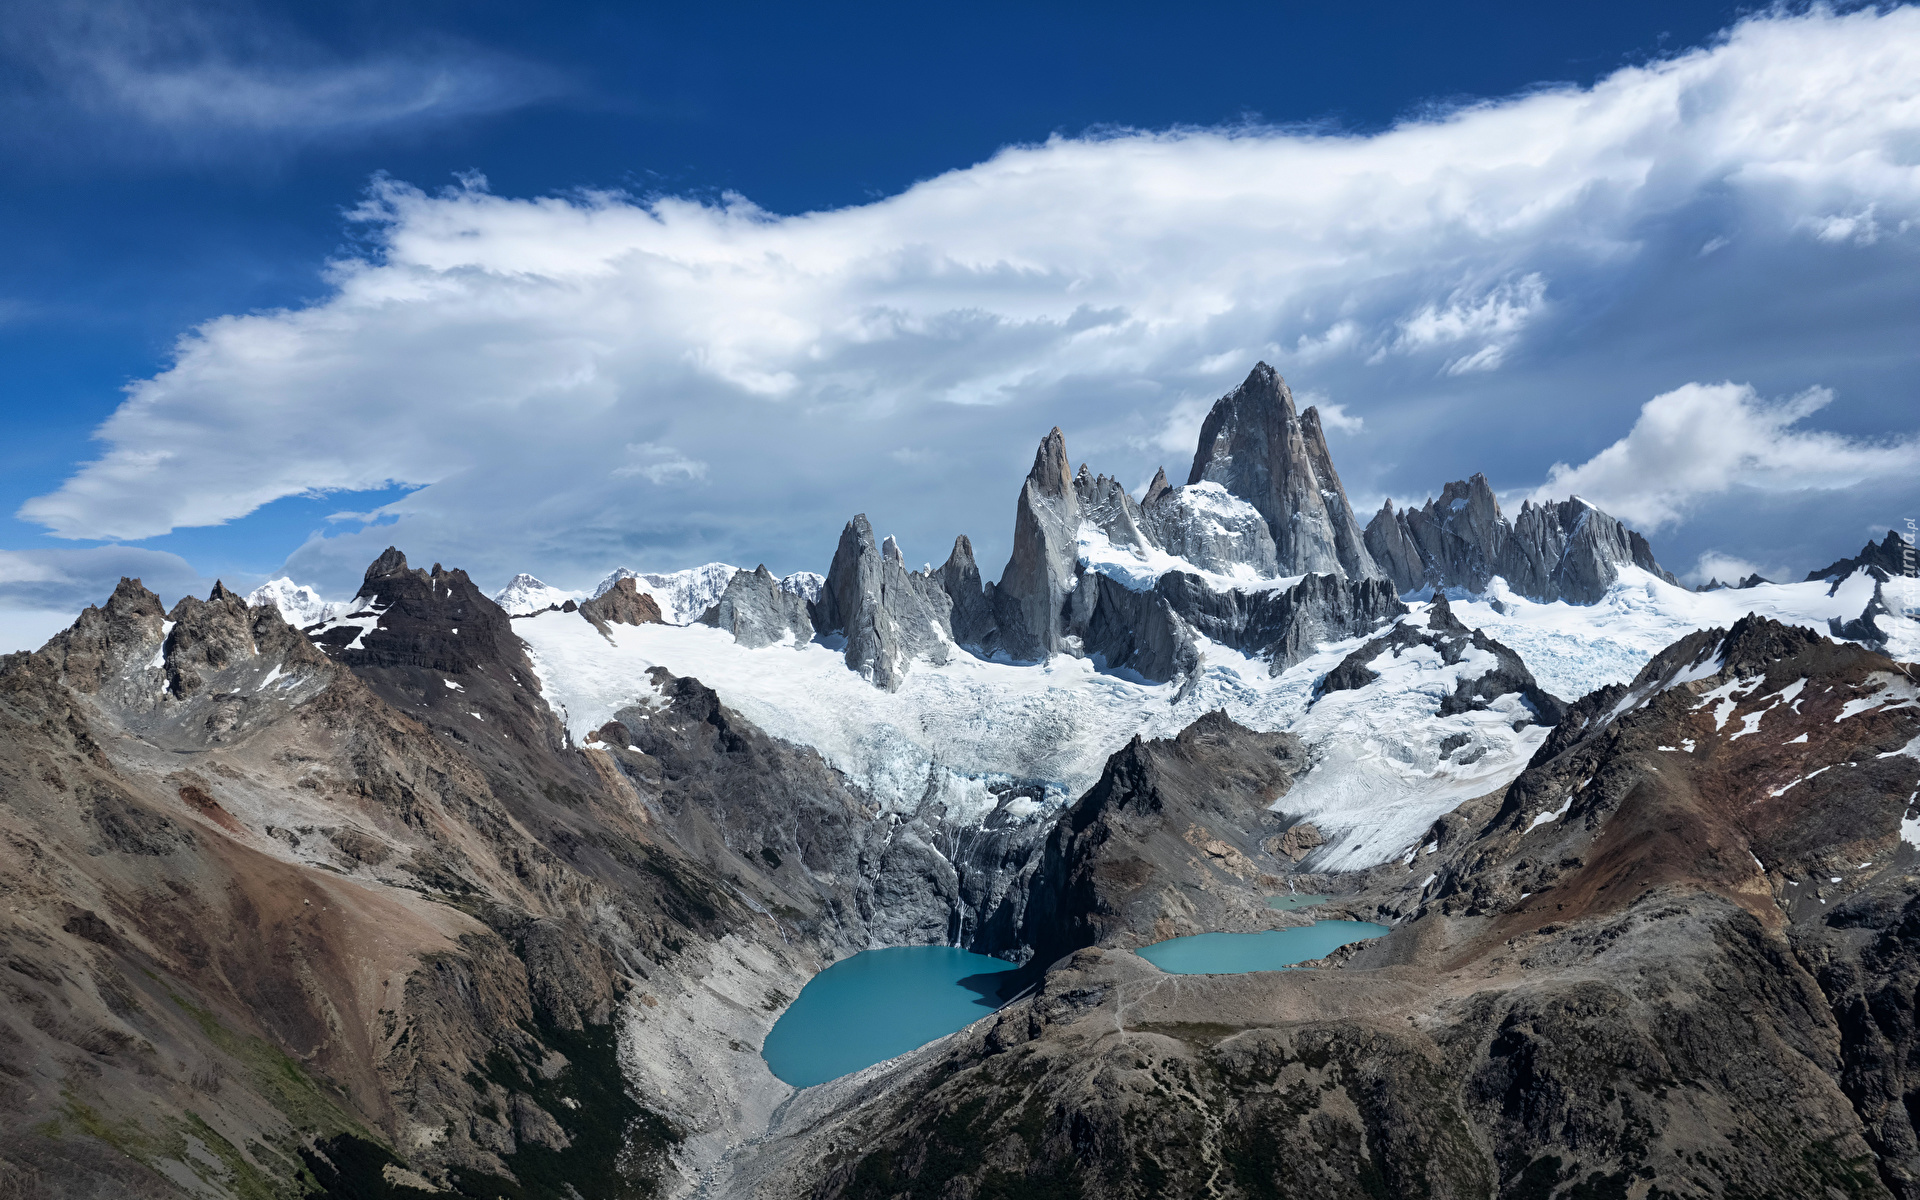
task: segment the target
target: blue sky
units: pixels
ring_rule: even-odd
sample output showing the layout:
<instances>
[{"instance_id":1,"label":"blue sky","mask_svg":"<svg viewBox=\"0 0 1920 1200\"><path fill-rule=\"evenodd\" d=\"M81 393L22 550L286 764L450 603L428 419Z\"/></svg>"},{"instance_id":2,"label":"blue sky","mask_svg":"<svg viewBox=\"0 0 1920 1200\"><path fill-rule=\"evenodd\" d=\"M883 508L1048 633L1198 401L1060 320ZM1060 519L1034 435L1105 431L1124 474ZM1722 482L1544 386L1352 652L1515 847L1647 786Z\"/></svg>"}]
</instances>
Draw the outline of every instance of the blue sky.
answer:
<instances>
[{"instance_id":1,"label":"blue sky","mask_svg":"<svg viewBox=\"0 0 1920 1200\"><path fill-rule=\"evenodd\" d=\"M0 35L0 215L14 237L0 281L0 615L1 649L24 643L131 572L171 597L221 576L244 587L283 570L338 595L389 539L420 560L465 564L489 587L520 568L577 587L618 564L661 570L712 559L822 570L843 520L864 510L916 559L942 559L954 533L971 534L991 575L1004 557L1016 484L1040 434L1060 423L1075 457L1138 486L1162 463L1181 476L1204 405L1266 357L1334 420L1335 458L1358 504L1414 501L1477 469L1509 498L1580 490L1648 529L1668 566L1805 572L1916 511L1913 312L1920 312L1920 26L1912 9L1746 15L1721 3L901 7L654 9L625 5L82 5L43 6Z\"/></svg>"}]
</instances>

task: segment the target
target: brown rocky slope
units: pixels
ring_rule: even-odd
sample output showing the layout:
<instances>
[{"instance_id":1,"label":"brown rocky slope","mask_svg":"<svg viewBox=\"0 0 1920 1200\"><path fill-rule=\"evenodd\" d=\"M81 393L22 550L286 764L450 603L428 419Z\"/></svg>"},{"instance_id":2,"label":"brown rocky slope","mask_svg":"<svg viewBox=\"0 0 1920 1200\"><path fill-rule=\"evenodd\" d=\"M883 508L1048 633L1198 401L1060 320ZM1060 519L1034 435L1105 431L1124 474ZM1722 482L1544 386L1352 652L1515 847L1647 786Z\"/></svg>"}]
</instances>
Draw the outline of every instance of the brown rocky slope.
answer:
<instances>
[{"instance_id":1,"label":"brown rocky slope","mask_svg":"<svg viewBox=\"0 0 1920 1200\"><path fill-rule=\"evenodd\" d=\"M1410 860L1331 880L1333 912L1390 922L1393 933L1312 971L1168 977L1130 951L1173 933L1283 926L1306 918L1265 908L1307 834L1270 809L1310 764L1298 742L1210 716L1172 739L1123 747L1098 785L1051 824L954 829L936 811L885 816L810 751L769 739L699 683L662 673L586 746L571 746L507 617L458 570L416 570L392 550L370 568L352 613L307 636L221 588L169 611L133 580L40 652L0 659L0 989L0 1195L286 1197L944 1196L1919 1196L1920 861L1906 837L1920 838L1920 690L1884 656L1757 619L1682 640L1633 681L1575 702L1519 780L1440 819ZM871 944L929 940L1031 959L1033 992L967 1032L857 1077L792 1096L752 1053L783 1005L825 963ZM611 639L646 613L622 610L601 619Z\"/></svg>"},{"instance_id":2,"label":"brown rocky slope","mask_svg":"<svg viewBox=\"0 0 1920 1200\"><path fill-rule=\"evenodd\" d=\"M1920 980L1920 861L1901 831L1920 781L1920 693L1901 666L1860 648L1752 617L1732 629L1698 633L1664 652L1633 682L1580 700L1513 786L1443 817L1412 861L1374 870L1338 907L1394 925L1335 970L1169 977L1121 947L1152 933L1127 904L1094 904L1120 927L1050 970L1033 996L892 1069L886 1085L796 1113L736 1168L737 1194L839 1197L1779 1197L1920 1195L1915 983ZM1132 748L1117 755L1096 795L1136 769Z\"/></svg>"}]
</instances>

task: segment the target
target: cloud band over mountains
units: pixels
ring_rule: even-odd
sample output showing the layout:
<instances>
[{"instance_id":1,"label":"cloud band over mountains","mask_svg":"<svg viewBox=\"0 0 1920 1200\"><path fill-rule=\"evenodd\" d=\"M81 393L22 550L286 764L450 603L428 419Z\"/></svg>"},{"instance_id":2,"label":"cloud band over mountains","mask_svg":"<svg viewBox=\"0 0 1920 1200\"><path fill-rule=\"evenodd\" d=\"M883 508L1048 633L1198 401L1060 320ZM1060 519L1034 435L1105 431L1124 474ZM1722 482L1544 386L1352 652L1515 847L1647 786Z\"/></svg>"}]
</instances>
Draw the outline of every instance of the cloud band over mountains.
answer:
<instances>
[{"instance_id":1,"label":"cloud band over mountains","mask_svg":"<svg viewBox=\"0 0 1920 1200\"><path fill-rule=\"evenodd\" d=\"M395 539L488 574L529 568L577 581L621 557L666 567L706 558L820 568L842 521L859 509L901 533L910 558L940 558L957 531L1003 554L1012 485L1039 434L1060 423L1076 458L1141 483L1162 460L1181 477L1198 413L1262 357L1338 411L1335 452L1355 494L1408 498L1468 469L1488 469L1500 487L1571 488L1651 527L1679 522L1695 497L1741 488L1827 489L1912 477L1911 398L1894 395L1902 360L1843 379L1847 348L1876 333L1888 345L1920 306L1920 10L1749 18L1714 46L1573 87L1473 105L1365 135L1259 128L1126 132L1019 147L858 208L779 217L742 198L496 197L477 178L438 194L381 178L355 215L376 251L332 264L329 295L302 309L220 317L182 337L169 368L136 384L98 434L104 452L19 513L63 538L131 540L238 519L283 496L415 486L381 511L397 528L313 538L294 558L311 577L337 578ZM1663 423L1748 438L1728 453L1662 461ZM1814 431L1816 386L1839 389Z\"/></svg>"}]
</instances>

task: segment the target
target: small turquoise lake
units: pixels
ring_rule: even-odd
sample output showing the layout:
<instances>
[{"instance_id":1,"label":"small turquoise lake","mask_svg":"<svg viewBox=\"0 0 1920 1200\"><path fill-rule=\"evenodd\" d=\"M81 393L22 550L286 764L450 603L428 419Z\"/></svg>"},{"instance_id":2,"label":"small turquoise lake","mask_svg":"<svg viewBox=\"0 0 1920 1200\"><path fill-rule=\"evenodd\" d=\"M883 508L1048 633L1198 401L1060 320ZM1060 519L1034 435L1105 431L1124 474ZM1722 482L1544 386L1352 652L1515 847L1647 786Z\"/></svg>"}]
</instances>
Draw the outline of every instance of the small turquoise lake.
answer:
<instances>
[{"instance_id":1,"label":"small turquoise lake","mask_svg":"<svg viewBox=\"0 0 1920 1200\"><path fill-rule=\"evenodd\" d=\"M1163 971L1174 974L1228 974L1279 969L1321 957L1340 946L1385 935L1390 929L1377 923L1345 920L1319 921L1310 926L1251 933L1210 933L1170 939L1135 951Z\"/></svg>"},{"instance_id":2,"label":"small turquoise lake","mask_svg":"<svg viewBox=\"0 0 1920 1200\"><path fill-rule=\"evenodd\" d=\"M949 947L917 946L868 950L832 965L811 979L769 1032L761 1052L775 1076L796 1088L815 1085L890 1059L960 1029L993 1011L1000 1004L1000 975L1018 969L1014 963Z\"/></svg>"}]
</instances>

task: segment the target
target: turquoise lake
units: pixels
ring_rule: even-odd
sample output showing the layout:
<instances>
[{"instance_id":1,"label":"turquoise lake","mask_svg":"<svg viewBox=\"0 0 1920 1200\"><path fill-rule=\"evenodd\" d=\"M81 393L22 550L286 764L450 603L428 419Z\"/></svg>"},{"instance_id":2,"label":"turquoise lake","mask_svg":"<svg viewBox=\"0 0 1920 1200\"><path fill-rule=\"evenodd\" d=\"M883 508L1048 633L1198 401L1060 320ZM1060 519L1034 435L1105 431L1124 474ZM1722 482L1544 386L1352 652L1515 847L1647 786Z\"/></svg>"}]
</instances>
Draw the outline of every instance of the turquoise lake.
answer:
<instances>
[{"instance_id":1,"label":"turquoise lake","mask_svg":"<svg viewBox=\"0 0 1920 1200\"><path fill-rule=\"evenodd\" d=\"M1176 974L1227 974L1278 969L1323 956L1339 946L1385 935L1389 927L1375 923L1332 919L1308 926L1254 933L1210 933L1171 939L1145 947L1135 952L1165 972Z\"/></svg>"},{"instance_id":2,"label":"turquoise lake","mask_svg":"<svg viewBox=\"0 0 1920 1200\"><path fill-rule=\"evenodd\" d=\"M993 1011L1000 1003L998 975L1018 969L1014 963L949 947L919 946L868 950L832 965L809 981L766 1037L762 1053L775 1076L795 1087L809 1087L897 1056L961 1028Z\"/></svg>"}]
</instances>

